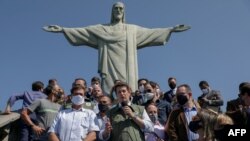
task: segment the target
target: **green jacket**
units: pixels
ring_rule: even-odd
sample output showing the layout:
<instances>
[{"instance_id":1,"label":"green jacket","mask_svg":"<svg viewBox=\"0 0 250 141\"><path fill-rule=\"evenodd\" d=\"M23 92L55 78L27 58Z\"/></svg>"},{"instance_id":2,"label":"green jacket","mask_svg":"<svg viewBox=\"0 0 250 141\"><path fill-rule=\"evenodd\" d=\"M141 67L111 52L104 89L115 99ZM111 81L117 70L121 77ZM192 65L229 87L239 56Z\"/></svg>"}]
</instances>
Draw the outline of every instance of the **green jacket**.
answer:
<instances>
[{"instance_id":1,"label":"green jacket","mask_svg":"<svg viewBox=\"0 0 250 141\"><path fill-rule=\"evenodd\" d=\"M140 128L133 120L123 113L122 108L117 105L108 112L107 114L109 118L113 129L112 130L109 141L145 141L145 137L143 132ZM131 107L135 114L141 118L142 118L144 108L145 107L132 104Z\"/></svg>"}]
</instances>

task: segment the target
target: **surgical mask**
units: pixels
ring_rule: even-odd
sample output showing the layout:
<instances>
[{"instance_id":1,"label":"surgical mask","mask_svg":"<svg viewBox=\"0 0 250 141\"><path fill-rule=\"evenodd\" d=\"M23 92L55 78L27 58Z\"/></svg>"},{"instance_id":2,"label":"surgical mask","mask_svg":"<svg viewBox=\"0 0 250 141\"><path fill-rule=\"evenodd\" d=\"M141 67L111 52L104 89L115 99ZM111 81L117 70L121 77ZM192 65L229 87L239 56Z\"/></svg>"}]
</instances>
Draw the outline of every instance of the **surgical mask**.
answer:
<instances>
[{"instance_id":1,"label":"surgical mask","mask_svg":"<svg viewBox=\"0 0 250 141\"><path fill-rule=\"evenodd\" d=\"M149 116L150 120L154 123L156 123L157 120L158 122L158 114L150 114Z\"/></svg>"},{"instance_id":2,"label":"surgical mask","mask_svg":"<svg viewBox=\"0 0 250 141\"><path fill-rule=\"evenodd\" d=\"M83 96L79 95L75 95L74 97L73 95L71 100L73 104L78 105L82 105L84 102L85 101Z\"/></svg>"},{"instance_id":3,"label":"surgical mask","mask_svg":"<svg viewBox=\"0 0 250 141\"><path fill-rule=\"evenodd\" d=\"M145 104L146 102L153 99L154 95L154 93L146 92L148 93L145 93L143 97L144 101Z\"/></svg>"},{"instance_id":4,"label":"surgical mask","mask_svg":"<svg viewBox=\"0 0 250 141\"><path fill-rule=\"evenodd\" d=\"M194 121L190 121L189 125L189 129L193 132L196 133L201 127L202 129L202 125L201 120L198 120Z\"/></svg>"},{"instance_id":5,"label":"surgical mask","mask_svg":"<svg viewBox=\"0 0 250 141\"><path fill-rule=\"evenodd\" d=\"M109 106L107 105L102 104L98 104L98 108L100 112L105 112L109 110Z\"/></svg>"},{"instance_id":6,"label":"surgical mask","mask_svg":"<svg viewBox=\"0 0 250 141\"><path fill-rule=\"evenodd\" d=\"M201 91L204 93L202 94L206 94L210 91L207 89L202 89Z\"/></svg>"},{"instance_id":7,"label":"surgical mask","mask_svg":"<svg viewBox=\"0 0 250 141\"><path fill-rule=\"evenodd\" d=\"M183 106L186 102L187 104L188 99L187 96L186 96L182 94L178 95L177 96L177 100L179 104Z\"/></svg>"},{"instance_id":8,"label":"surgical mask","mask_svg":"<svg viewBox=\"0 0 250 141\"><path fill-rule=\"evenodd\" d=\"M139 90L141 94L142 93L144 92L144 85L140 85L142 86L139 86Z\"/></svg>"}]
</instances>

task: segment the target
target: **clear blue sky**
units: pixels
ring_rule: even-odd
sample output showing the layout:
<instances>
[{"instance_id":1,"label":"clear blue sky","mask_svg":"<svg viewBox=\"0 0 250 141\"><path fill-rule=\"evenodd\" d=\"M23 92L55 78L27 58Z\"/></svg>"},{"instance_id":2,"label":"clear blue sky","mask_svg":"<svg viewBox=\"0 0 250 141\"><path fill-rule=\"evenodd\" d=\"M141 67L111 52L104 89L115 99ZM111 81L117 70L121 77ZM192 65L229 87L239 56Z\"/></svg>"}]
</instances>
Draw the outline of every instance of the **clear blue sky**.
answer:
<instances>
[{"instance_id":1,"label":"clear blue sky","mask_svg":"<svg viewBox=\"0 0 250 141\"><path fill-rule=\"evenodd\" d=\"M159 0L155 1L135 0L124 1L126 8L126 19L127 23L134 24L149 28L164 27L169 27L178 24L186 24L192 26L191 30L185 32L172 34L169 43L163 46L153 47L149 47L138 51L139 75L140 78L144 77L159 83L163 91L168 90L167 81L168 77L173 76L177 78L178 84L186 83L190 85L193 91L194 99L201 93L198 86L199 81L203 80L207 80L212 88L221 91L225 102L229 100L237 97L239 83L243 81L250 81L250 66L248 62L250 49L250 0L211 0L207 1L195 0ZM78 27L92 25L102 23L110 23L111 7L115 0L107 0L103 1L97 0L46 0L38 1L30 0L20 1L0 0L0 66L0 109L4 110L8 98L13 94L31 89L31 82L41 79L46 85L49 78L56 78L68 94L72 82L77 77L84 77L90 83L90 78L97 75L97 51L85 46L79 48L75 48L68 43L62 34L49 33L42 30L43 25L56 24L67 27ZM14 107L15 110L21 106L20 101Z\"/></svg>"}]
</instances>

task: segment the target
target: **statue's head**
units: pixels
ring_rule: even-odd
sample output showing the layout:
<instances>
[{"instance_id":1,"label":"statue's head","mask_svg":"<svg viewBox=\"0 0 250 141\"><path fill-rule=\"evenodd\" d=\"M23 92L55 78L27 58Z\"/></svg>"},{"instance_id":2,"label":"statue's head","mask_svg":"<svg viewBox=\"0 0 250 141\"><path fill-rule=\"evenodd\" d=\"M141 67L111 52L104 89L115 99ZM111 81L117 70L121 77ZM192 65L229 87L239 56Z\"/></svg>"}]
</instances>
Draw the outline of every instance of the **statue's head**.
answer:
<instances>
[{"instance_id":1,"label":"statue's head","mask_svg":"<svg viewBox=\"0 0 250 141\"><path fill-rule=\"evenodd\" d=\"M125 21L125 7L123 3L121 2L117 2L113 4L112 8L111 19L111 23L113 23L117 22L122 21L123 24Z\"/></svg>"}]
</instances>

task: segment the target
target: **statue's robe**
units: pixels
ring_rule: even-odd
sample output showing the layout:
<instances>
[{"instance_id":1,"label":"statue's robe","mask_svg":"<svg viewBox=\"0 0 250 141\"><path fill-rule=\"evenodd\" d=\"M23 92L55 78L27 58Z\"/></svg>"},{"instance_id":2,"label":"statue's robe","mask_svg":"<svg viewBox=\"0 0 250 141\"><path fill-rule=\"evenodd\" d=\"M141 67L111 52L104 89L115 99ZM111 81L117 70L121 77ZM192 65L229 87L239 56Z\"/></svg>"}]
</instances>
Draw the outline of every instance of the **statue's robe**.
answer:
<instances>
[{"instance_id":1,"label":"statue's robe","mask_svg":"<svg viewBox=\"0 0 250 141\"><path fill-rule=\"evenodd\" d=\"M75 46L86 45L98 50L98 72L102 80L102 88L106 94L110 94L110 91L114 84L114 80L120 80L124 82L127 82L134 92L137 88L138 73L137 54L137 49L140 49L144 47L161 45L165 44L168 40L170 36L171 32L170 28L157 28L151 29L129 24L121 24L115 25L109 24L103 25L96 25L80 28L63 28L64 34L70 43Z\"/></svg>"}]
</instances>

